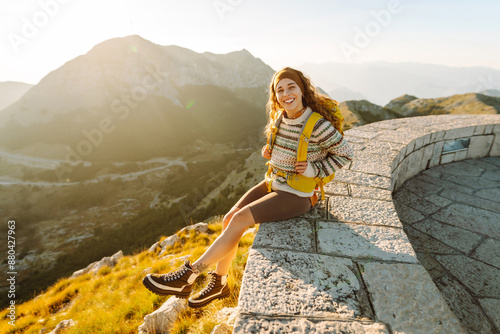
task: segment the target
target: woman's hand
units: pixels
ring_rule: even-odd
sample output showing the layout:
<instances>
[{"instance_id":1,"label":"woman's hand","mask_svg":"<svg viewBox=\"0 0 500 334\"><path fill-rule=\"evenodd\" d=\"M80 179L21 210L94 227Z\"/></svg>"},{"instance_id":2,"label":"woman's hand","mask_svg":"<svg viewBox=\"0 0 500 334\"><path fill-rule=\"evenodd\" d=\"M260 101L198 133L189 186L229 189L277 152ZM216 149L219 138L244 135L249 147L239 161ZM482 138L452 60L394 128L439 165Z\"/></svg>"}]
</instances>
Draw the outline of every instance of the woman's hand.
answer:
<instances>
[{"instance_id":1,"label":"woman's hand","mask_svg":"<svg viewBox=\"0 0 500 334\"><path fill-rule=\"evenodd\" d=\"M262 150L261 152L263 157L267 159L270 159L271 158L271 154L268 149L267 146L268 145L265 145Z\"/></svg>"},{"instance_id":2,"label":"woman's hand","mask_svg":"<svg viewBox=\"0 0 500 334\"><path fill-rule=\"evenodd\" d=\"M304 162L296 162L295 165L295 169L298 174L303 174L306 170L308 166L308 162L306 161Z\"/></svg>"}]
</instances>

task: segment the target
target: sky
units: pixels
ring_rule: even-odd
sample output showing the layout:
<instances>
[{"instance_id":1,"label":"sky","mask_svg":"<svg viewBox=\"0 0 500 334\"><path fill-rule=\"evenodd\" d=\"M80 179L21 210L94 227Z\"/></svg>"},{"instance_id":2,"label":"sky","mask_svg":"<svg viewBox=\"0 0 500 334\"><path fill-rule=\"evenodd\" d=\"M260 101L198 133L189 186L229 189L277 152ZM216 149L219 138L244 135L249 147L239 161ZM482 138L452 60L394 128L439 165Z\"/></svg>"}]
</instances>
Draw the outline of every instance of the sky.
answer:
<instances>
[{"instance_id":1,"label":"sky","mask_svg":"<svg viewBox=\"0 0 500 334\"><path fill-rule=\"evenodd\" d=\"M339 62L344 63L362 63L374 61L431 63L455 66L484 66L500 69L500 44L497 39L500 28L500 1L496 0L310 0L282 0L37 0L0 0L0 81L18 81L36 84L46 75L70 60L89 51L93 46L108 39L130 35L139 35L152 42L162 45L177 45L199 52L225 53L245 49L275 69L307 63Z\"/></svg>"}]
</instances>

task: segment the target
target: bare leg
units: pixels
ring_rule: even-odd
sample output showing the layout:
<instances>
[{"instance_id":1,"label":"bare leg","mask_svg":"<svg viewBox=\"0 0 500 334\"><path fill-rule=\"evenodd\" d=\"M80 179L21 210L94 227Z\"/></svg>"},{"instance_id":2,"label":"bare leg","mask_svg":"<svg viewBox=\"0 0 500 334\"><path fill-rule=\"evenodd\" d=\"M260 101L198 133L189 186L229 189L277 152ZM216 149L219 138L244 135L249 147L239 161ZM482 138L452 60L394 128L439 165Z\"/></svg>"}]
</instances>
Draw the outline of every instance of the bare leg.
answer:
<instances>
[{"instance_id":1,"label":"bare leg","mask_svg":"<svg viewBox=\"0 0 500 334\"><path fill-rule=\"evenodd\" d=\"M223 259L227 256L237 247L242 235L247 228L255 223L253 216L249 208L245 207L233 215L227 227L223 232L200 258L192 264L193 268L202 272L212 265Z\"/></svg>"},{"instance_id":2,"label":"bare leg","mask_svg":"<svg viewBox=\"0 0 500 334\"><path fill-rule=\"evenodd\" d=\"M232 250L222 259L217 263L216 270L214 271L220 275L225 275L229 272L228 271L233 259L235 256L237 252L238 246L236 245L233 250ZM237 207L233 207L226 215L223 220L223 231L226 230L227 226L228 226L230 221L234 214L240 210L241 209Z\"/></svg>"}]
</instances>

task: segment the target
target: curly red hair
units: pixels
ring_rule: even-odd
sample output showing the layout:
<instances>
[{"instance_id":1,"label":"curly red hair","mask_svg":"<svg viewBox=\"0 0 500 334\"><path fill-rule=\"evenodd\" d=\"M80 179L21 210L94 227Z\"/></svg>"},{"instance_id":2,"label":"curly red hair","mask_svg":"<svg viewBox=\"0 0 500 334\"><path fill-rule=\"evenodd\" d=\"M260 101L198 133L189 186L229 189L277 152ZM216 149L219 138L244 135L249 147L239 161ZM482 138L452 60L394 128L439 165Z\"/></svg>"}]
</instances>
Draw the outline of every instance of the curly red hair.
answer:
<instances>
[{"instance_id":1,"label":"curly red hair","mask_svg":"<svg viewBox=\"0 0 500 334\"><path fill-rule=\"evenodd\" d=\"M340 122L329 110L325 105L327 105L326 101L329 101L338 104L336 101L321 93L317 90L309 78L305 76L302 72L292 68L287 67L282 70L289 70L297 73L300 78L305 89L302 99L304 106L310 107L314 111L319 113L326 119L331 122L336 129L340 129ZM283 109L280 105L276 97L276 92L274 86L274 80L277 73L281 72L280 70L274 74L269 86L269 98L266 107L268 117L268 121L264 131L266 136L270 134L272 125L274 125L281 112Z\"/></svg>"}]
</instances>

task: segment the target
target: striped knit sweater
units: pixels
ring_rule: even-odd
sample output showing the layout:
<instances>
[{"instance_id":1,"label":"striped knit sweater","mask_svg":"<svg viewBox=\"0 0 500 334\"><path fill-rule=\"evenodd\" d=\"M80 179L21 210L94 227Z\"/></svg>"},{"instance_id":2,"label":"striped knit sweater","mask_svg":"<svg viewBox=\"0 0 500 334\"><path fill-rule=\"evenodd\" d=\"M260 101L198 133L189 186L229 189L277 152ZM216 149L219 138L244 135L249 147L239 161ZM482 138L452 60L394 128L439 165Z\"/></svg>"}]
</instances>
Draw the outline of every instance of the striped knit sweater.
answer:
<instances>
[{"instance_id":1,"label":"striped knit sweater","mask_svg":"<svg viewBox=\"0 0 500 334\"><path fill-rule=\"evenodd\" d=\"M307 160L309 163L304 175L310 177L325 177L332 174L347 164L353 157L353 152L352 148L344 138L333 126L327 119L320 119L315 125L309 142ZM313 111L308 107L304 113L298 118L293 120L283 117L278 130L271 155L270 164L275 170L280 170L287 173L296 173L295 166L297 154L296 150L299 137L305 121ZM280 176L273 174L272 189L290 192L302 197L308 197L313 195L314 191L310 193L306 193L293 189L286 183L286 179Z\"/></svg>"}]
</instances>

